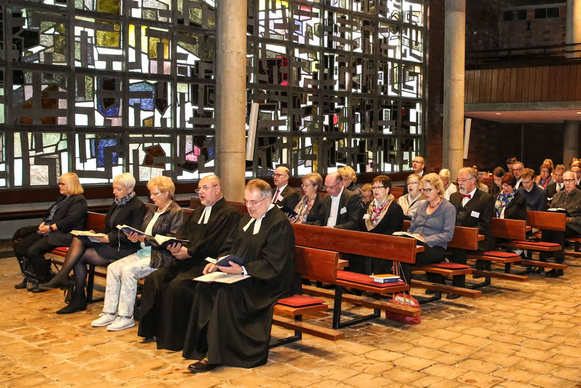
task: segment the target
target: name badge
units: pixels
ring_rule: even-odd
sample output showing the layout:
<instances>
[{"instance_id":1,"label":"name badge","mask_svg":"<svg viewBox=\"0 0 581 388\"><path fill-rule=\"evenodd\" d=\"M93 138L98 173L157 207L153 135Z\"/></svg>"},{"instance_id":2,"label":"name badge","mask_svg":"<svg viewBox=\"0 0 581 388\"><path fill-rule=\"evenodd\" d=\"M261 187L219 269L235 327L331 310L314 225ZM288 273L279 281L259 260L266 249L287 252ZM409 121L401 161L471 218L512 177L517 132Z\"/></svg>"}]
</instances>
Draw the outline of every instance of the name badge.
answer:
<instances>
[{"instance_id":1,"label":"name badge","mask_svg":"<svg viewBox=\"0 0 581 388\"><path fill-rule=\"evenodd\" d=\"M340 209L340 214L345 214L347 211L346 207L344 207Z\"/></svg>"},{"instance_id":2,"label":"name badge","mask_svg":"<svg viewBox=\"0 0 581 388\"><path fill-rule=\"evenodd\" d=\"M480 214L479 212L473 211L471 213L471 217L478 218L479 218Z\"/></svg>"},{"instance_id":3,"label":"name badge","mask_svg":"<svg viewBox=\"0 0 581 388\"><path fill-rule=\"evenodd\" d=\"M276 202L280 202L285 198L279 194L279 196L277 198Z\"/></svg>"}]
</instances>

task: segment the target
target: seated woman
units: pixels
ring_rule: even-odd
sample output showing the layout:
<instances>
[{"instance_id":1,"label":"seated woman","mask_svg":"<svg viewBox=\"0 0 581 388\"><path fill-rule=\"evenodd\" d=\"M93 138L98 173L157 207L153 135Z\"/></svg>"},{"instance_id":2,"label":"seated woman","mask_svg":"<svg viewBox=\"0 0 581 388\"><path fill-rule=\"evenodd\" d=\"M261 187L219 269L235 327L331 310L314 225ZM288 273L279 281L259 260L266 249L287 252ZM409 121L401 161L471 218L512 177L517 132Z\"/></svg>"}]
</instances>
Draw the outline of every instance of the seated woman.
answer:
<instances>
[{"instance_id":1,"label":"seated woman","mask_svg":"<svg viewBox=\"0 0 581 388\"><path fill-rule=\"evenodd\" d=\"M86 310L85 289L87 270L87 264L98 265L105 265L136 252L139 248L139 244L129 241L126 236L117 229L117 225L126 225L136 228L141 227L146 211L145 204L134 195L135 178L129 173L124 173L115 177L112 185L115 201L109 209L105 219L106 229L102 232L106 235L99 237L74 237L60 272L49 282L39 286L44 289L50 289L68 286L68 274L74 269L74 278L75 288L70 303L65 307L57 312L57 314L67 314L79 311Z\"/></svg>"},{"instance_id":2,"label":"seated woman","mask_svg":"<svg viewBox=\"0 0 581 388\"><path fill-rule=\"evenodd\" d=\"M355 171L349 166L345 166L338 169L338 172L341 176L343 182L343 186L347 189L360 196L361 196L361 191L356 184L357 178Z\"/></svg>"},{"instance_id":3,"label":"seated woman","mask_svg":"<svg viewBox=\"0 0 581 388\"><path fill-rule=\"evenodd\" d=\"M493 183L492 188L490 194L494 196L495 198L501 191L501 179L506 173L504 169L499 166L494 169L492 174L493 176Z\"/></svg>"},{"instance_id":4,"label":"seated woman","mask_svg":"<svg viewBox=\"0 0 581 388\"><path fill-rule=\"evenodd\" d=\"M538 178L536 179L535 183L540 187L546 190L548 185L554 182L555 182L552 177L552 173L553 169L551 165L548 163L543 163L540 168L540 174Z\"/></svg>"},{"instance_id":5,"label":"seated woman","mask_svg":"<svg viewBox=\"0 0 581 388\"><path fill-rule=\"evenodd\" d=\"M177 260L165 246L161 247L152 237L158 234L163 236L174 235L181 226L183 221L183 213L181 207L173 201L175 186L171 179L165 176L158 176L151 179L147 185L150 192L150 198L156 207L149 207L140 230L144 231L146 235L135 233L125 233L131 242L141 242L141 247L138 251L111 264L107 268L107 283L103 311L99 318L92 322L92 327L100 327L107 326L108 331L119 331L135 326L133 314L138 280L152 273L158 268L166 268L175 266Z\"/></svg>"},{"instance_id":6,"label":"seated woman","mask_svg":"<svg viewBox=\"0 0 581 388\"><path fill-rule=\"evenodd\" d=\"M398 199L398 203L401 207L403 211L405 219L409 220L412 219L419 205L425 201L420 190L420 176L411 173L408 177L406 182L408 193L403 195Z\"/></svg>"},{"instance_id":7,"label":"seated woman","mask_svg":"<svg viewBox=\"0 0 581 388\"><path fill-rule=\"evenodd\" d=\"M373 179L372 183L374 199L368 205L362 221L364 225L362 226L361 230L373 233L390 235L397 231L401 231L404 218L403 212L400 205L394 200L394 196L390 193L391 189L391 179L385 175L379 175ZM392 263L387 260L374 258L370 258L366 264L371 268L366 268L365 274L384 274L392 272Z\"/></svg>"},{"instance_id":8,"label":"seated woman","mask_svg":"<svg viewBox=\"0 0 581 388\"><path fill-rule=\"evenodd\" d=\"M517 181L516 177L508 172L501 179L502 192L498 194L495 204L495 217L498 218L515 219L526 220L527 216L527 210L526 197L517 190L515 188Z\"/></svg>"},{"instance_id":9,"label":"seated woman","mask_svg":"<svg viewBox=\"0 0 581 388\"><path fill-rule=\"evenodd\" d=\"M299 201L294 210L298 215L290 222L301 224L310 224L316 222L322 207L322 199L317 192L321 189L323 180L321 175L317 173L309 173L302 178L302 187L304 194Z\"/></svg>"},{"instance_id":10,"label":"seated woman","mask_svg":"<svg viewBox=\"0 0 581 388\"><path fill-rule=\"evenodd\" d=\"M416 255L416 264L434 264L444 261L448 242L452 240L454 233L456 218L456 210L454 206L443 197L444 190L442 181L438 175L434 173L426 174L421 180L422 188L426 200L420 204L411 221L411 225L408 229L408 232L413 234L416 238L424 243L424 251ZM411 269L405 265L404 270L405 281L409 284L411 277ZM428 274L428 280L433 281L433 274Z\"/></svg>"},{"instance_id":11,"label":"seated woman","mask_svg":"<svg viewBox=\"0 0 581 388\"><path fill-rule=\"evenodd\" d=\"M451 174L449 170L444 168L440 170L439 175L444 185L444 192L443 197L447 200L449 200L451 194L457 192L458 190L457 186L453 183L451 181Z\"/></svg>"},{"instance_id":12,"label":"seated woman","mask_svg":"<svg viewBox=\"0 0 581 388\"><path fill-rule=\"evenodd\" d=\"M83 189L76 173L65 173L59 178L58 185L60 195L55 203L49 207L40 225L19 228L13 236L14 250L15 255L19 263L24 277L23 281L15 286L16 289L23 289L28 287L28 291L37 292L44 291L38 288L38 282L43 283L51 280L52 274L50 269L51 261L45 259L44 254L60 246L70 246L74 236L68 233L72 230L82 230L85 226L87 215L87 202L82 194Z\"/></svg>"}]
</instances>

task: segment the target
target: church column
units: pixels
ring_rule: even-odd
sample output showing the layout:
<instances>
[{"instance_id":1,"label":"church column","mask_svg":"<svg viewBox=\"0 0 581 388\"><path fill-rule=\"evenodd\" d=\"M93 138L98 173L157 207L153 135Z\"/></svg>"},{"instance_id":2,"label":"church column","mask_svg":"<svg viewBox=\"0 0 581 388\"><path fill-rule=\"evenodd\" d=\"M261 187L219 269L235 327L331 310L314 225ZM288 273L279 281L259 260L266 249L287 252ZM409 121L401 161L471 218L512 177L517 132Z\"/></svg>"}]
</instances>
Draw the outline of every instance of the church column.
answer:
<instances>
[{"instance_id":1,"label":"church column","mask_svg":"<svg viewBox=\"0 0 581 388\"><path fill-rule=\"evenodd\" d=\"M579 121L567 120L565 123L564 148L563 153L563 163L566 167L571 159L571 158L575 157L579 158Z\"/></svg>"},{"instance_id":2,"label":"church column","mask_svg":"<svg viewBox=\"0 0 581 388\"><path fill-rule=\"evenodd\" d=\"M566 36L566 43L569 44L578 43L578 46L572 46L570 50L581 50L581 0L567 0ZM563 163L565 164L573 157L579 157L579 121L565 121L565 128L564 144L563 157ZM581 56L581 52L572 52L567 54L567 58L577 58Z\"/></svg>"},{"instance_id":3,"label":"church column","mask_svg":"<svg viewBox=\"0 0 581 388\"><path fill-rule=\"evenodd\" d=\"M215 113L216 127L216 174L221 178L224 196L227 200L236 201L243 200L245 181L245 134L246 112L246 54L247 0L219 0L217 4L216 20L217 24L216 61L216 109Z\"/></svg>"},{"instance_id":4,"label":"church column","mask_svg":"<svg viewBox=\"0 0 581 388\"><path fill-rule=\"evenodd\" d=\"M444 47L445 51L444 60L444 93L443 116L443 167L449 169L455 178L459 169L463 167L464 103L465 53L465 29L466 7L465 0L445 0L445 35Z\"/></svg>"}]
</instances>

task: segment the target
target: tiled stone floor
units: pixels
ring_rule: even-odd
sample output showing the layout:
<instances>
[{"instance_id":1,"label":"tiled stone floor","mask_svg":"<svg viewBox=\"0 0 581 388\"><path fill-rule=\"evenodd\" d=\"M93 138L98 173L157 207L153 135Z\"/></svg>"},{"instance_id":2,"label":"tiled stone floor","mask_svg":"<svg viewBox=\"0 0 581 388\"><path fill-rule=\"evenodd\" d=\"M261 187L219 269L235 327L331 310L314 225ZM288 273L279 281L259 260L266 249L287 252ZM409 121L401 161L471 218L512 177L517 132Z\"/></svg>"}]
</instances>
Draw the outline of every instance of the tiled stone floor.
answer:
<instances>
[{"instance_id":1,"label":"tiled stone floor","mask_svg":"<svg viewBox=\"0 0 581 388\"><path fill-rule=\"evenodd\" d=\"M63 305L62 291L34 294L15 290L12 286L21 280L15 259L0 259L0 387L116 387L120 386L159 387L173 386L220 387L382 387L581 387L581 280L581 266L572 260L564 278L548 279L535 274L528 283L495 281L496 286L484 289L482 298L435 302L425 308L421 325L407 326L382 319L345 329L346 340L331 342L308 336L301 342L271 350L268 365L251 369L222 367L202 375L190 375L187 370L188 360L184 360L179 353L157 350L155 344L141 344L135 329L112 333L91 327L89 323L99 315L102 303L91 304L86 312L62 316L53 313ZM330 314L326 313L316 317L322 324L329 324ZM273 335L284 335L284 330L274 328Z\"/></svg>"}]
</instances>

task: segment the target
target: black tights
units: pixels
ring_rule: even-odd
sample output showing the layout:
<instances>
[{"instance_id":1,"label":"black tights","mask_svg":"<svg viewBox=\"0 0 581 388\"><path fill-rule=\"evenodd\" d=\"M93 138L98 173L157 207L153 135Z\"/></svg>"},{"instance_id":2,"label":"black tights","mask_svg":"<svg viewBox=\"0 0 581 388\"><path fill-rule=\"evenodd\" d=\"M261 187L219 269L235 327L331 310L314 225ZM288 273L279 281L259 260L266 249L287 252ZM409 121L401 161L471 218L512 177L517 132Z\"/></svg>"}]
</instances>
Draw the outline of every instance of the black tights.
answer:
<instances>
[{"instance_id":1,"label":"black tights","mask_svg":"<svg viewBox=\"0 0 581 388\"><path fill-rule=\"evenodd\" d=\"M61 270L57 276L65 278L67 277L71 270L73 269L74 275L75 290L73 296L73 301L77 301L85 298L84 288L85 288L87 273L87 264L94 265L107 265L109 262L101 257L92 246L92 245L89 239L75 237L70 247Z\"/></svg>"}]
</instances>

